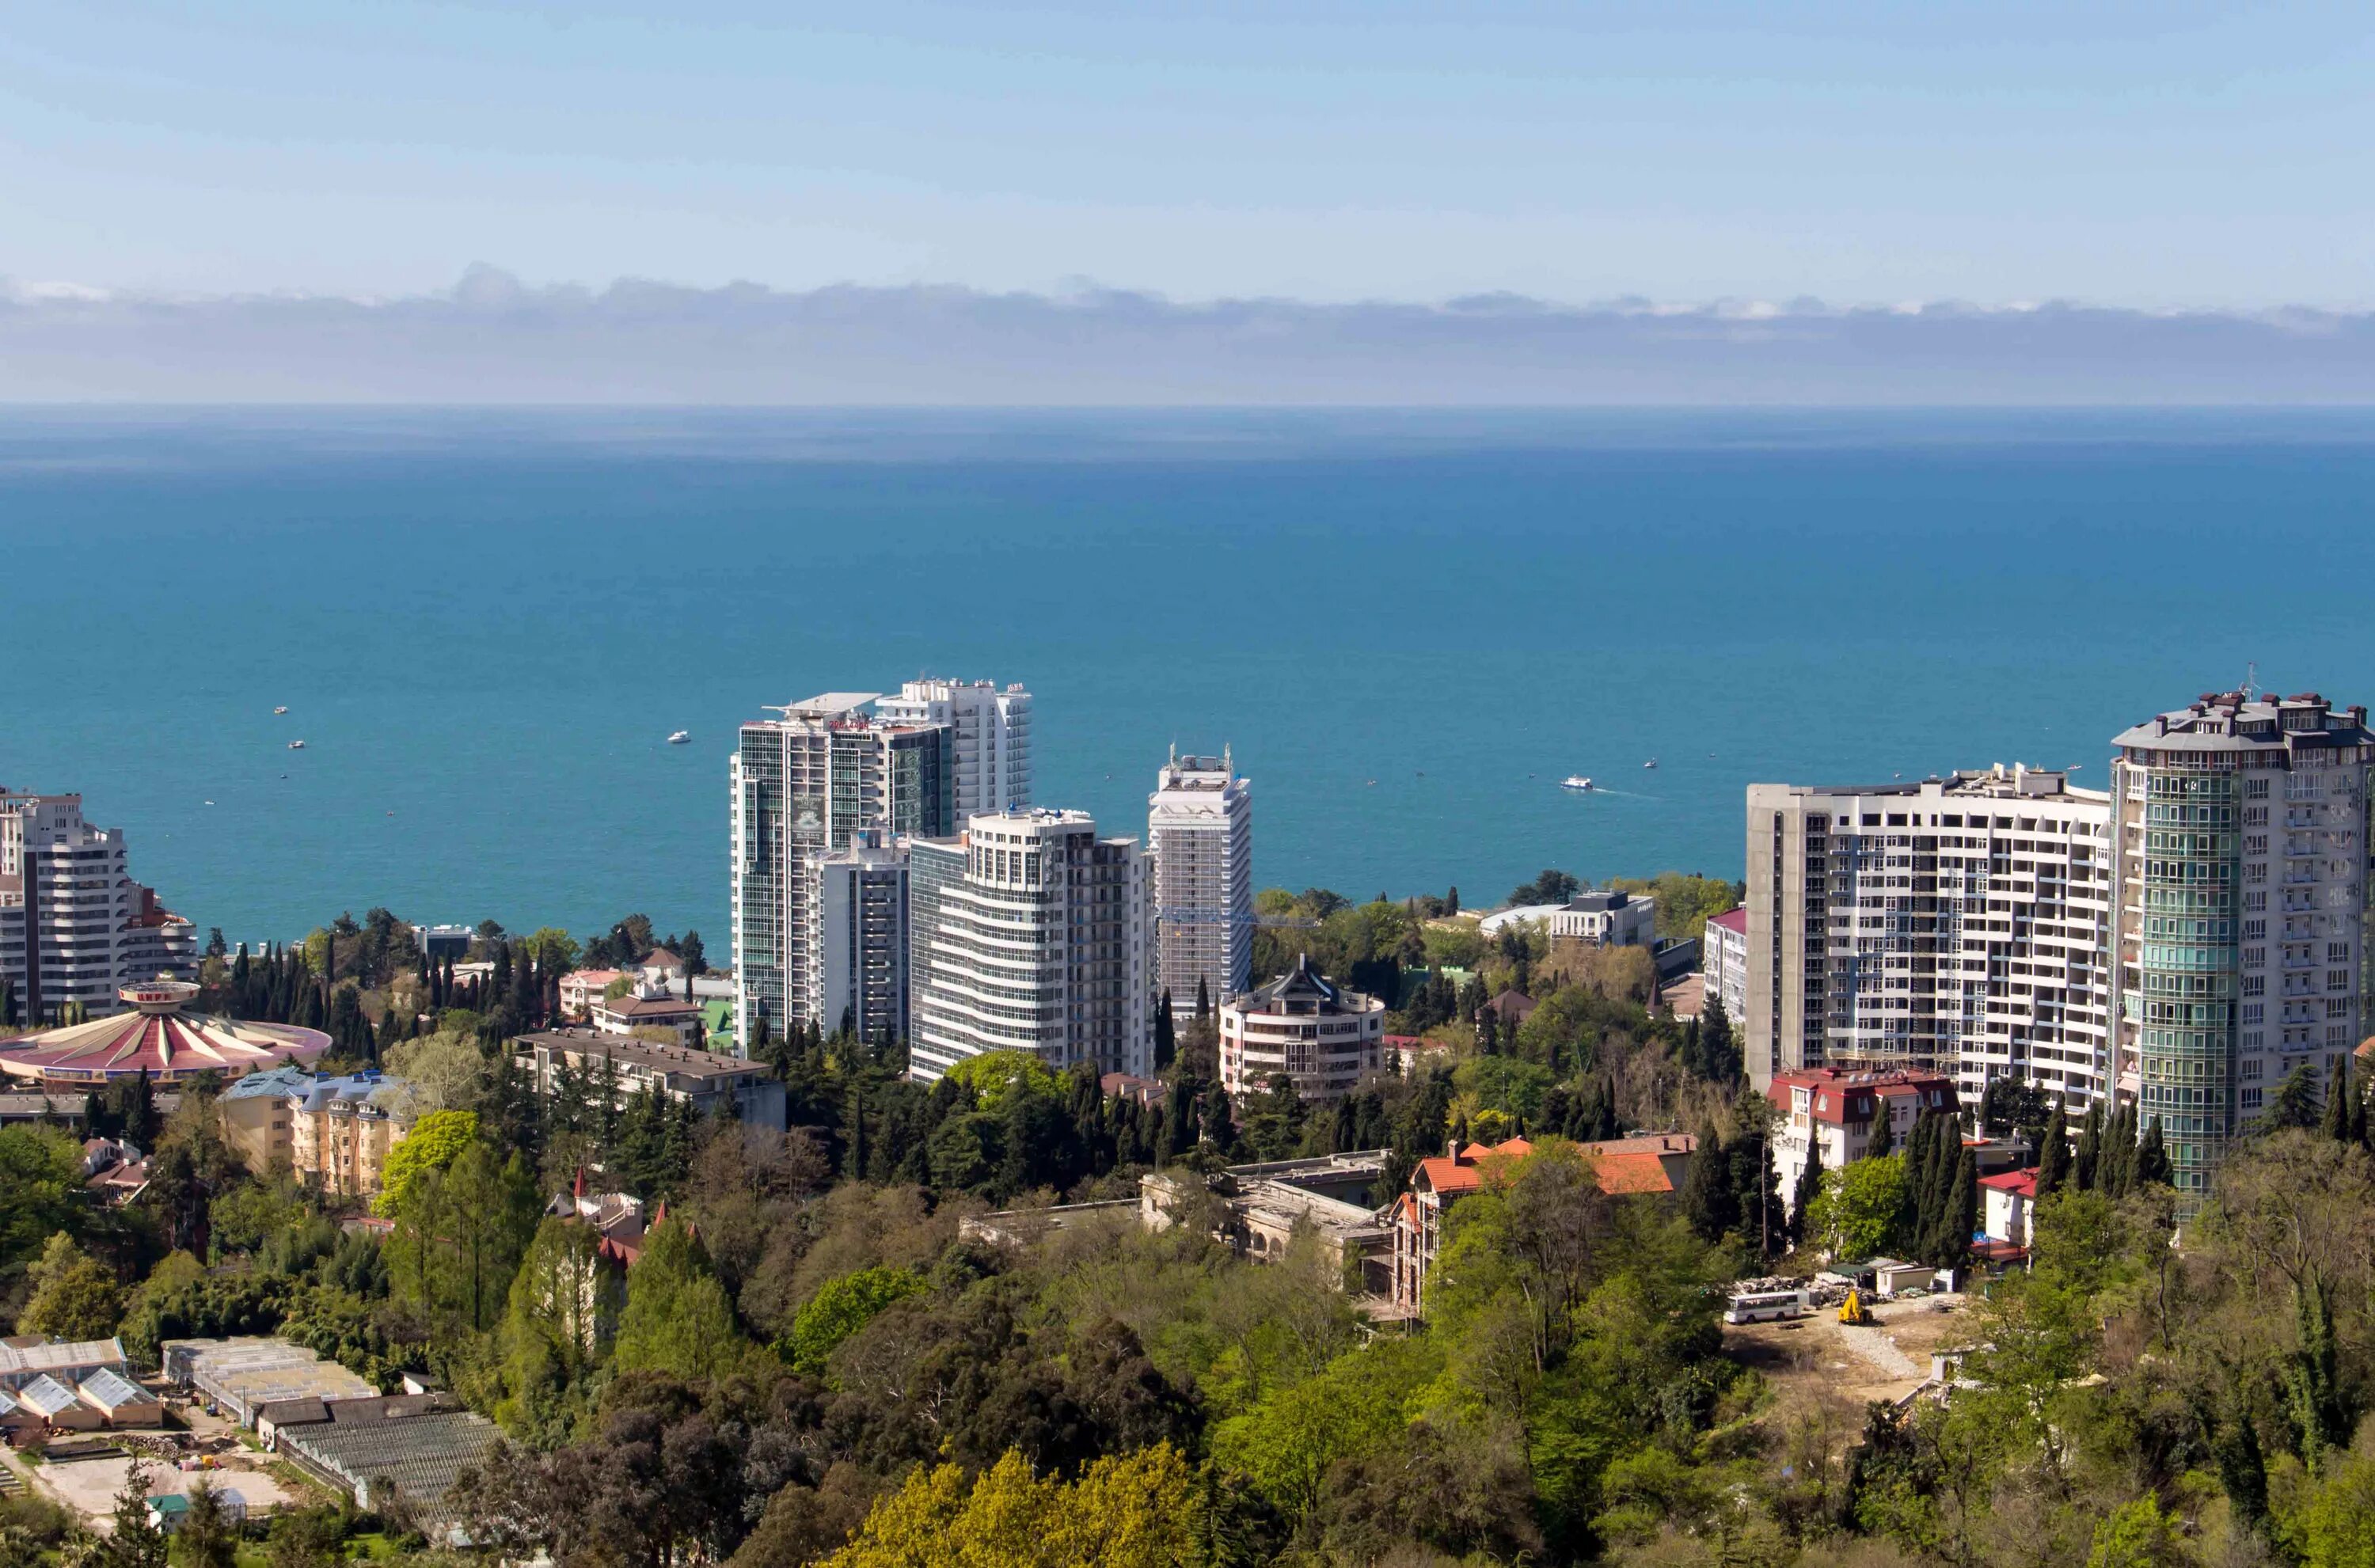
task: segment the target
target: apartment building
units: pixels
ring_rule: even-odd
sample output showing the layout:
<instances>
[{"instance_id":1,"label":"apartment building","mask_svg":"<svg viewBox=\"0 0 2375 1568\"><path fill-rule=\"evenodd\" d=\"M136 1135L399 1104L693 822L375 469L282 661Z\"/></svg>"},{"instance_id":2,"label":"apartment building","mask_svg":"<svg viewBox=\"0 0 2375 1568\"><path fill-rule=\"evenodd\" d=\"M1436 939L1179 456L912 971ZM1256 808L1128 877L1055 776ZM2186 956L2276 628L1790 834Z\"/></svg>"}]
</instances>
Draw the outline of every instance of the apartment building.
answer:
<instances>
[{"instance_id":1,"label":"apartment building","mask_svg":"<svg viewBox=\"0 0 2375 1568\"><path fill-rule=\"evenodd\" d=\"M1350 1092L1365 1075L1383 1070L1385 1002L1380 998L1343 989L1310 967L1308 954L1301 954L1290 973L1258 989L1228 996L1219 1007L1219 1060L1222 1083L1234 1096L1266 1092L1272 1076L1284 1073L1305 1102L1332 1102Z\"/></svg>"},{"instance_id":2,"label":"apartment building","mask_svg":"<svg viewBox=\"0 0 2375 1568\"><path fill-rule=\"evenodd\" d=\"M2369 772L2375 751L2364 705L2338 711L2314 691L2280 699L2237 691L2208 694L2115 737L2117 899L2109 944L2121 1004L2112 1039L2119 1090L2135 1098L2144 1120L2159 1119L2180 1193L2192 1201L2205 1194L2228 1142L2251 1124L2284 1077L2305 1066L2329 1084L2366 1029L2361 973L2367 900Z\"/></svg>"},{"instance_id":3,"label":"apartment building","mask_svg":"<svg viewBox=\"0 0 2375 1568\"><path fill-rule=\"evenodd\" d=\"M1182 1011L1191 1005L1200 984L1215 999L1246 990L1249 983L1254 920L1250 847L1250 782L1235 775L1229 748L1217 757L1181 756L1174 747L1150 799L1148 850L1153 867L1158 949L1157 993L1167 991Z\"/></svg>"},{"instance_id":4,"label":"apartment building","mask_svg":"<svg viewBox=\"0 0 2375 1568\"><path fill-rule=\"evenodd\" d=\"M2047 1085L2075 1108L2109 1089L2109 977L2105 961L2113 893L2109 795L2074 787L2061 772L2001 767L1875 787L1749 786L1744 1013L1747 1069L1761 1091L1779 1074L1818 1067L1946 1073L1965 1098L1976 1101L1989 1078L2006 1075Z\"/></svg>"},{"instance_id":5,"label":"apartment building","mask_svg":"<svg viewBox=\"0 0 2375 1568\"><path fill-rule=\"evenodd\" d=\"M909 724L871 713L875 692L831 692L777 710L780 717L745 724L729 764L731 870L737 1013L746 1037L762 1016L775 1033L809 1022L829 1031L839 1021L827 1008L822 927L823 862L870 829L892 836L947 837L956 832L956 751L951 726L945 724Z\"/></svg>"},{"instance_id":6,"label":"apartment building","mask_svg":"<svg viewBox=\"0 0 2375 1568\"><path fill-rule=\"evenodd\" d=\"M1830 1067L1785 1071L1773 1077L1766 1093L1781 1115L1771 1139L1777 1184L1785 1209L1792 1205L1810 1156L1818 1156L1824 1171L1837 1171L1870 1152L1874 1139L1885 1126L1894 1146L1903 1148L1922 1113L1961 1108L1953 1079L1945 1073L1925 1070L1861 1072Z\"/></svg>"},{"instance_id":7,"label":"apartment building","mask_svg":"<svg viewBox=\"0 0 2375 1568\"><path fill-rule=\"evenodd\" d=\"M1552 940L1578 941L1593 947L1654 946L1654 898L1613 890L1581 893L1550 914L1547 924Z\"/></svg>"},{"instance_id":8,"label":"apartment building","mask_svg":"<svg viewBox=\"0 0 2375 1568\"><path fill-rule=\"evenodd\" d=\"M1042 809L976 814L954 842L909 841L910 899L911 1076L930 1082L965 1058L1003 1048L1034 1051L1058 1072L1086 1062L1105 1072L1151 1074L1152 976L1151 879L1145 854L1134 838L1100 838L1088 812Z\"/></svg>"},{"instance_id":9,"label":"apartment building","mask_svg":"<svg viewBox=\"0 0 2375 1568\"><path fill-rule=\"evenodd\" d=\"M1033 802L1032 696L1020 685L926 678L904 683L898 696L880 698L875 712L884 724L910 727L945 727L950 734L953 817L960 822L977 813L1026 809Z\"/></svg>"},{"instance_id":10,"label":"apartment building","mask_svg":"<svg viewBox=\"0 0 2375 1568\"><path fill-rule=\"evenodd\" d=\"M402 1085L374 1070L339 1077L292 1067L278 1067L246 1075L222 1092L216 1103L222 1134L251 1172L263 1176L280 1165L326 1194L369 1197L381 1191L387 1155L410 1131L410 1120L400 1113Z\"/></svg>"},{"instance_id":11,"label":"apartment building","mask_svg":"<svg viewBox=\"0 0 2375 1568\"><path fill-rule=\"evenodd\" d=\"M1707 919L1701 949L1706 998L1720 1002L1732 1029L1739 1032L1747 1008L1747 911L1744 906Z\"/></svg>"},{"instance_id":12,"label":"apartment building","mask_svg":"<svg viewBox=\"0 0 2375 1568\"><path fill-rule=\"evenodd\" d=\"M819 907L821 1007L827 1032L847 1026L857 1037L879 1045L905 1039L909 1031L909 925L907 855L880 829L859 829L849 847L828 855L821 864Z\"/></svg>"},{"instance_id":13,"label":"apartment building","mask_svg":"<svg viewBox=\"0 0 2375 1568\"><path fill-rule=\"evenodd\" d=\"M79 794L42 795L0 788L0 978L13 986L18 1019L35 1024L61 1020L67 1006L79 1004L93 1018L117 1011L122 986L163 976L194 980L197 965L192 923L160 905L153 890L131 878L124 833L95 827L85 819Z\"/></svg>"},{"instance_id":14,"label":"apartment building","mask_svg":"<svg viewBox=\"0 0 2375 1568\"><path fill-rule=\"evenodd\" d=\"M699 1115L727 1115L750 1125L784 1130L787 1123L784 1085L763 1066L737 1057L575 1029L563 1029L523 1035L512 1043L514 1054L539 1094L550 1097L565 1071L584 1085L615 1081L615 1103L623 1107L635 1092L650 1092L690 1104Z\"/></svg>"}]
</instances>

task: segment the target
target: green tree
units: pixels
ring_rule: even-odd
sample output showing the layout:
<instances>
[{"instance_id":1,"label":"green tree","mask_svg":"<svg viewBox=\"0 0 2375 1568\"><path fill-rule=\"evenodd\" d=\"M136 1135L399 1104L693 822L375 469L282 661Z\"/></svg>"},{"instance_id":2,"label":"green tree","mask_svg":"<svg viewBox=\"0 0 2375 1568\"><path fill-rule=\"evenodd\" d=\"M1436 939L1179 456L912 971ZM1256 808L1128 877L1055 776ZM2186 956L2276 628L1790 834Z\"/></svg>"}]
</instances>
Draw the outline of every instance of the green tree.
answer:
<instances>
[{"instance_id":1,"label":"green tree","mask_svg":"<svg viewBox=\"0 0 2375 1568\"><path fill-rule=\"evenodd\" d=\"M830 1353L888 1306L925 1290L923 1279L909 1268L876 1267L849 1273L827 1283L796 1315L786 1348L793 1369L811 1378L821 1378Z\"/></svg>"},{"instance_id":2,"label":"green tree","mask_svg":"<svg viewBox=\"0 0 2375 1568\"><path fill-rule=\"evenodd\" d=\"M477 1141L478 1117L472 1111L437 1111L422 1116L389 1152L383 1170L383 1189L374 1208L381 1215L394 1215L401 1209L413 1182L424 1172L443 1170Z\"/></svg>"},{"instance_id":3,"label":"green tree","mask_svg":"<svg viewBox=\"0 0 2375 1568\"><path fill-rule=\"evenodd\" d=\"M2061 1100L2057 1097L2050 1112L2040 1143L2036 1182L2036 1196L2041 1201L2060 1189L2071 1175L2072 1156L2066 1133L2066 1110Z\"/></svg>"},{"instance_id":4,"label":"green tree","mask_svg":"<svg viewBox=\"0 0 2375 1568\"><path fill-rule=\"evenodd\" d=\"M2178 1568L2189 1560L2180 1539L2180 1519L2163 1513L2156 1498L2149 1494L2115 1510L2097 1528L2086 1568Z\"/></svg>"},{"instance_id":5,"label":"green tree","mask_svg":"<svg viewBox=\"0 0 2375 1568\"><path fill-rule=\"evenodd\" d=\"M2375 1457L2355 1454L2333 1468L2317 1486L2301 1512L2299 1529L2304 1568L2375 1568Z\"/></svg>"},{"instance_id":6,"label":"green tree","mask_svg":"<svg viewBox=\"0 0 2375 1568\"><path fill-rule=\"evenodd\" d=\"M20 1333L47 1334L69 1340L93 1340L113 1336L124 1306L114 1274L84 1254L64 1231L51 1238L41 1256L27 1273L33 1292L17 1322Z\"/></svg>"},{"instance_id":7,"label":"green tree","mask_svg":"<svg viewBox=\"0 0 2375 1568\"><path fill-rule=\"evenodd\" d=\"M201 1480L192 1483L187 1491L188 1507L171 1537L168 1560L172 1568L235 1568L241 1530L212 1482Z\"/></svg>"},{"instance_id":8,"label":"green tree","mask_svg":"<svg viewBox=\"0 0 2375 1568\"><path fill-rule=\"evenodd\" d=\"M1823 1174L1821 1191L1810 1208L1806 1227L1807 1240L1826 1248L1835 1258L1855 1260L1884 1254L1899 1244L1898 1226L1908 1197L1904 1156L1853 1161L1841 1169Z\"/></svg>"},{"instance_id":9,"label":"green tree","mask_svg":"<svg viewBox=\"0 0 2375 1568\"><path fill-rule=\"evenodd\" d=\"M518 945L533 961L539 971L557 975L567 973L577 966L581 951L580 944L563 929L545 925L519 940Z\"/></svg>"},{"instance_id":10,"label":"green tree","mask_svg":"<svg viewBox=\"0 0 2375 1568\"><path fill-rule=\"evenodd\" d=\"M742 1361L749 1350L725 1291L714 1272L705 1251L682 1222L668 1218L653 1226L627 1279L627 1302L613 1349L612 1366L620 1372L644 1370L666 1372L684 1379L707 1379L722 1375Z\"/></svg>"},{"instance_id":11,"label":"green tree","mask_svg":"<svg viewBox=\"0 0 2375 1568\"><path fill-rule=\"evenodd\" d=\"M2259 1130L2269 1131L2288 1128L2309 1128L2317 1126L2322 1104L2322 1091L2314 1070L2305 1063L2284 1078L2255 1125Z\"/></svg>"},{"instance_id":12,"label":"green tree","mask_svg":"<svg viewBox=\"0 0 2375 1568\"><path fill-rule=\"evenodd\" d=\"M77 1202L83 1175L80 1150L72 1138L59 1129L33 1123L0 1126L0 1278L12 1277L26 1267L58 1232L77 1231L87 1219L87 1210Z\"/></svg>"},{"instance_id":13,"label":"green tree","mask_svg":"<svg viewBox=\"0 0 2375 1568\"><path fill-rule=\"evenodd\" d=\"M95 1557L107 1568L167 1568L168 1542L166 1536L149 1518L148 1505L149 1468L146 1461L136 1459L128 1468L125 1479L113 1502L112 1533L100 1546Z\"/></svg>"}]
</instances>

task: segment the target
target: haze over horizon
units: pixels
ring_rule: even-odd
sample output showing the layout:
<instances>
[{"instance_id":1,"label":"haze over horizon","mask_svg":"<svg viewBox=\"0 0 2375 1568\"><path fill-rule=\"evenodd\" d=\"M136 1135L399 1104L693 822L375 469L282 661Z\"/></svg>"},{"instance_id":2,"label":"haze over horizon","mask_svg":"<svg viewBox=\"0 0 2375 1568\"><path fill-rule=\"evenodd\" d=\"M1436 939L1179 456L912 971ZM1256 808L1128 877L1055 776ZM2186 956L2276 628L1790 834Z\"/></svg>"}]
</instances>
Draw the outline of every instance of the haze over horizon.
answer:
<instances>
[{"instance_id":1,"label":"haze over horizon","mask_svg":"<svg viewBox=\"0 0 2375 1568\"><path fill-rule=\"evenodd\" d=\"M1011 8L886 0L863 19L818 5L250 0L198 14L155 0L100 0L15 17L0 33L0 399L1383 402L2355 402L2375 398L2367 190L2375 188L2375 31L2362 7L2118 3L2091 6L1820 0L1781 13L1738 0L1435 6L1317 0L1164 9L1054 0Z\"/></svg>"}]
</instances>

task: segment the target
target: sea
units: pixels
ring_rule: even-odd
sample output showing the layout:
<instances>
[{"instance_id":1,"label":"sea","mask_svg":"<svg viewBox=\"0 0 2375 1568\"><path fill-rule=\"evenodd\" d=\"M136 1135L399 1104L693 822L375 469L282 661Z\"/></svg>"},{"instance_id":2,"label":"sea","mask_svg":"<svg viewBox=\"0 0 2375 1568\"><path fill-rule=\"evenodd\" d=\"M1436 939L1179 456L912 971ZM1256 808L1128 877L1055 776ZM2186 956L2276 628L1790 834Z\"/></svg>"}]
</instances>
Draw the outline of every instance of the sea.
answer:
<instances>
[{"instance_id":1,"label":"sea","mask_svg":"<svg viewBox=\"0 0 2375 1568\"><path fill-rule=\"evenodd\" d=\"M2016 760L2103 782L2111 735L2156 710L2247 682L2363 702L2375 696L2375 411L841 411L837 410L0 409L0 785L82 794L92 820L127 833L134 874L230 942L283 939L377 904L414 920L599 930L632 911L728 951L727 759L738 724L821 690L890 690L919 673L1023 683L1034 693L1038 796L1134 834L1167 749L1231 751L1253 783L1256 883L1493 902L1547 866L1592 878L1677 869L1738 877L1749 782L1876 783Z\"/></svg>"}]
</instances>

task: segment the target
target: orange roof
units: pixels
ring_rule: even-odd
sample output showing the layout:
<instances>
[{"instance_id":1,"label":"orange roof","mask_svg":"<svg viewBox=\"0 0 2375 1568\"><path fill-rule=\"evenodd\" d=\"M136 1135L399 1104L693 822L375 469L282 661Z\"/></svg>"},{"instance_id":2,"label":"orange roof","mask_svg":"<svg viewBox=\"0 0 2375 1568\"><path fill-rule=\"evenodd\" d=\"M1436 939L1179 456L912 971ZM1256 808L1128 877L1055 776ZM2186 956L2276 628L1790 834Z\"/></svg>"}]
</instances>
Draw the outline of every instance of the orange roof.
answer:
<instances>
[{"instance_id":1,"label":"orange roof","mask_svg":"<svg viewBox=\"0 0 2375 1568\"><path fill-rule=\"evenodd\" d=\"M1417 1172L1424 1176L1428 1188L1439 1194L1472 1191L1482 1185L1483 1173L1479 1162L1486 1159L1520 1158L1534 1151L1530 1140L1515 1138L1496 1146L1471 1144L1455 1154L1421 1160Z\"/></svg>"},{"instance_id":2,"label":"orange roof","mask_svg":"<svg viewBox=\"0 0 2375 1568\"><path fill-rule=\"evenodd\" d=\"M1696 1149L1696 1135L1681 1133L1649 1135L1583 1143L1578 1147L1596 1156L1647 1154L1690 1154Z\"/></svg>"},{"instance_id":3,"label":"orange roof","mask_svg":"<svg viewBox=\"0 0 2375 1568\"><path fill-rule=\"evenodd\" d=\"M1661 1161L1655 1153L1641 1152L1636 1153L1601 1153L1594 1155L1593 1167L1601 1190L1608 1195L1672 1193L1674 1189Z\"/></svg>"}]
</instances>

